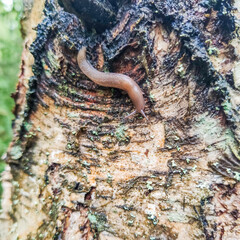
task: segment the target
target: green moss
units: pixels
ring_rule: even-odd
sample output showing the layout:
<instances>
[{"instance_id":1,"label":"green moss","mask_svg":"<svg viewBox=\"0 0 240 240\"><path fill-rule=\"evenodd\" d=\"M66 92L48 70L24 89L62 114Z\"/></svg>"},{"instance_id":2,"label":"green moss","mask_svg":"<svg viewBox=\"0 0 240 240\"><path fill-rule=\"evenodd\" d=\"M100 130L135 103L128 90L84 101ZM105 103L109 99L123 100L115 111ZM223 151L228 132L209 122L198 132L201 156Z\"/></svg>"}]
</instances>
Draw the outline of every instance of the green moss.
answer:
<instances>
[{"instance_id":1,"label":"green moss","mask_svg":"<svg viewBox=\"0 0 240 240\"><path fill-rule=\"evenodd\" d=\"M51 220L53 220L55 222L57 220L59 208L59 204L55 202L53 202L51 208L49 212L50 218L51 216Z\"/></svg>"},{"instance_id":2,"label":"green moss","mask_svg":"<svg viewBox=\"0 0 240 240\"><path fill-rule=\"evenodd\" d=\"M21 158L23 151L22 153L22 149L21 146L17 145L15 147L14 145L11 149L10 154L12 159L16 160L20 158Z\"/></svg>"},{"instance_id":3,"label":"green moss","mask_svg":"<svg viewBox=\"0 0 240 240\"><path fill-rule=\"evenodd\" d=\"M92 132L93 135L98 136L98 132L94 130Z\"/></svg>"},{"instance_id":4,"label":"green moss","mask_svg":"<svg viewBox=\"0 0 240 240\"><path fill-rule=\"evenodd\" d=\"M177 68L177 73L180 78L184 78L186 74L186 70L183 65L184 64L180 64Z\"/></svg>"},{"instance_id":5,"label":"green moss","mask_svg":"<svg viewBox=\"0 0 240 240\"><path fill-rule=\"evenodd\" d=\"M110 185L112 182L113 178L111 174L109 173L107 173L107 181Z\"/></svg>"},{"instance_id":6,"label":"green moss","mask_svg":"<svg viewBox=\"0 0 240 240\"><path fill-rule=\"evenodd\" d=\"M147 189L151 191L155 188L152 186L152 181L147 181Z\"/></svg>"},{"instance_id":7,"label":"green moss","mask_svg":"<svg viewBox=\"0 0 240 240\"><path fill-rule=\"evenodd\" d=\"M152 102L154 102L156 98L154 94L150 93L149 95L149 99L150 98Z\"/></svg>"},{"instance_id":8,"label":"green moss","mask_svg":"<svg viewBox=\"0 0 240 240\"><path fill-rule=\"evenodd\" d=\"M155 237L151 237L150 235L150 240L157 240L157 238Z\"/></svg>"},{"instance_id":9,"label":"green moss","mask_svg":"<svg viewBox=\"0 0 240 240\"><path fill-rule=\"evenodd\" d=\"M233 172L234 174L234 178L238 181L240 181L240 173L238 172Z\"/></svg>"},{"instance_id":10,"label":"green moss","mask_svg":"<svg viewBox=\"0 0 240 240\"><path fill-rule=\"evenodd\" d=\"M208 46L207 50L209 55L216 55L216 57L219 53L219 50L215 47L212 45L212 43L211 39L209 39L205 41L206 45Z\"/></svg>"},{"instance_id":11,"label":"green moss","mask_svg":"<svg viewBox=\"0 0 240 240\"><path fill-rule=\"evenodd\" d=\"M53 51L49 50L47 53L47 57L50 62L51 66L52 64L51 68L53 71L53 68L57 69L57 70L61 68L60 63L57 61L56 56L56 55ZM45 64L43 61L43 65Z\"/></svg>"},{"instance_id":12,"label":"green moss","mask_svg":"<svg viewBox=\"0 0 240 240\"><path fill-rule=\"evenodd\" d=\"M108 227L107 222L107 218L105 214L104 213L94 212L90 211L88 214L88 218L91 224L91 227L97 231L97 232L101 232L107 229Z\"/></svg>"},{"instance_id":13,"label":"green moss","mask_svg":"<svg viewBox=\"0 0 240 240\"><path fill-rule=\"evenodd\" d=\"M216 47L210 46L208 49L208 54L211 55L216 55L216 57L219 53L219 51Z\"/></svg>"},{"instance_id":14,"label":"green moss","mask_svg":"<svg viewBox=\"0 0 240 240\"><path fill-rule=\"evenodd\" d=\"M130 139L126 132L127 128L126 126L122 125L121 125L116 129L115 134L116 137L119 142L129 142L129 138Z\"/></svg>"},{"instance_id":15,"label":"green moss","mask_svg":"<svg viewBox=\"0 0 240 240\"><path fill-rule=\"evenodd\" d=\"M232 108L232 107L231 103L227 100L225 100L222 104L222 106L226 114L229 114Z\"/></svg>"},{"instance_id":16,"label":"green moss","mask_svg":"<svg viewBox=\"0 0 240 240\"><path fill-rule=\"evenodd\" d=\"M152 214L148 214L147 218L152 221L153 225L157 225L158 221L159 221L156 216Z\"/></svg>"},{"instance_id":17,"label":"green moss","mask_svg":"<svg viewBox=\"0 0 240 240\"><path fill-rule=\"evenodd\" d=\"M196 163L192 168L191 170L194 172L195 170L196 172L197 167Z\"/></svg>"},{"instance_id":18,"label":"green moss","mask_svg":"<svg viewBox=\"0 0 240 240\"><path fill-rule=\"evenodd\" d=\"M30 131L30 130L32 126L32 124L28 122L24 122L23 124L25 129L27 132Z\"/></svg>"}]
</instances>

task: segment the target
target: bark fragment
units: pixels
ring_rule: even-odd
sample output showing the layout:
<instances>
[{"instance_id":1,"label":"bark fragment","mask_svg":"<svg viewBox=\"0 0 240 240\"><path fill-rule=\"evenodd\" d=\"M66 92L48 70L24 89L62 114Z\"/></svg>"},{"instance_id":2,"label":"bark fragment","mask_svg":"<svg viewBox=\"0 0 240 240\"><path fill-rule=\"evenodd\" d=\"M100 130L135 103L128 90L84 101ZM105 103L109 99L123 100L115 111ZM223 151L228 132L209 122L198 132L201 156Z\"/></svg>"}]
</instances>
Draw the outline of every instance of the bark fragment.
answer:
<instances>
[{"instance_id":1,"label":"bark fragment","mask_svg":"<svg viewBox=\"0 0 240 240\"><path fill-rule=\"evenodd\" d=\"M12 222L16 222L15 229L13 223L10 239L19 236L23 239L35 237L39 239L67 239L73 237L80 239L216 239L229 239L239 235L239 204L236 198L239 192L239 158L238 63L239 59L237 34L232 3L228 1L154 1L136 0L124 5L121 0L113 7L115 12L113 25L105 25L96 33L90 30L88 24L97 22L99 16L93 16L86 25L63 4L65 9L60 7L57 1L46 1L44 20L37 26L37 37L31 48L34 58L33 75L30 80L22 122L17 124L15 137L8 153L7 161L11 167L13 179L13 208L10 214ZM150 119L149 124L138 116L127 120L122 117L134 107L126 94L119 90L99 87L82 74L77 65L76 58L77 51L84 45L88 47L88 58L95 67L98 63L99 70L125 73L134 79L145 92L146 112ZM32 228L20 230L24 223ZM34 219L34 228L30 222Z\"/></svg>"}]
</instances>

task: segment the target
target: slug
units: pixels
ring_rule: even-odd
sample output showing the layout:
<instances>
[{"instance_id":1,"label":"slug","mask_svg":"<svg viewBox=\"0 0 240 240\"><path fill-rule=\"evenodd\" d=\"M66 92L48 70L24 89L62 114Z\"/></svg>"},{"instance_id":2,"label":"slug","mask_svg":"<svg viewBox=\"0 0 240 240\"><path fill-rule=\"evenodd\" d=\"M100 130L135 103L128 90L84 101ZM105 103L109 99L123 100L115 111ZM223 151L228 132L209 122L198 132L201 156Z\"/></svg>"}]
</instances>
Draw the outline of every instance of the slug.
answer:
<instances>
[{"instance_id":1,"label":"slug","mask_svg":"<svg viewBox=\"0 0 240 240\"><path fill-rule=\"evenodd\" d=\"M141 89L135 81L126 75L118 73L107 73L101 72L97 70L87 61L86 56L86 47L82 47L79 51L77 57L77 59L78 65L82 72L91 80L97 84L105 87L109 87L118 88L123 90L127 92L133 103L136 109L136 110L127 116L128 117L133 115L137 112L140 113L148 120L147 116L145 115L144 110L145 104L142 91Z\"/></svg>"}]
</instances>

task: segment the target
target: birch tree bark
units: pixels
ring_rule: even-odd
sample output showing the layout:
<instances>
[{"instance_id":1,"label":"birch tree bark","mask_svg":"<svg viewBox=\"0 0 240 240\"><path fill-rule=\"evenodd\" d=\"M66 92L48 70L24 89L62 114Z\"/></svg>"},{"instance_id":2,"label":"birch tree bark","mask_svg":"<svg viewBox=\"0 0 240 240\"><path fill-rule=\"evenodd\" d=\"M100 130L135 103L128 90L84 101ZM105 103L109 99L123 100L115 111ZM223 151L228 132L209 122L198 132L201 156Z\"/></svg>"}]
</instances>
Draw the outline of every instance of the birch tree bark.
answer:
<instances>
[{"instance_id":1,"label":"birch tree bark","mask_svg":"<svg viewBox=\"0 0 240 240\"><path fill-rule=\"evenodd\" d=\"M0 229L1 239L157 239L240 239L239 213L240 171L240 132L239 117L240 99L239 94L240 86L239 1L207 0L198 1L140 0L99 0L69 1L63 0L31 1L25 0L25 17L22 23L25 40L20 77L15 96L16 106L14 111L16 118L13 125L14 137L6 155L7 168L2 178L4 190ZM124 117L135 108L127 94L120 90L102 87L94 83L81 72L76 61L77 52L83 45L88 47L87 59L100 71L124 73L136 81L144 93L148 122L139 115L129 118Z\"/></svg>"}]
</instances>

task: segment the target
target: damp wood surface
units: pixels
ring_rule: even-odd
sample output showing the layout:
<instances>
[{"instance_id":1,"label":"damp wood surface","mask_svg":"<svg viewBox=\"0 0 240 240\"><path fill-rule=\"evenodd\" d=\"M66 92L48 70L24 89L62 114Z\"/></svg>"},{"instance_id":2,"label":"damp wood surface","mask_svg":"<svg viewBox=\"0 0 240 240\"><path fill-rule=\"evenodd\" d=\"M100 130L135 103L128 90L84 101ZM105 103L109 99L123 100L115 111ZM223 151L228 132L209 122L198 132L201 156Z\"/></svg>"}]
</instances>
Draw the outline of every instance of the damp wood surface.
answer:
<instances>
[{"instance_id":1,"label":"damp wood surface","mask_svg":"<svg viewBox=\"0 0 240 240\"><path fill-rule=\"evenodd\" d=\"M0 216L0 239L98 239L102 240L135 239L167 239L172 240L209 239L240 239L239 219L240 167L239 143L240 139L239 111L240 101L240 51L239 36L240 4L229 1L176 1L160 0L155 1L139 0L99 1L95 0L75 1L33 1L25 0L25 14L22 23L25 42L18 85L14 97L16 104L14 111L16 118L13 124L14 136L5 158L7 166L2 178L4 191L2 212ZM139 113L130 118L124 118L135 109L126 92L117 89L98 86L84 75L79 68L76 59L78 50L87 45L87 58L98 71L127 74L142 88L148 122Z\"/></svg>"}]
</instances>

